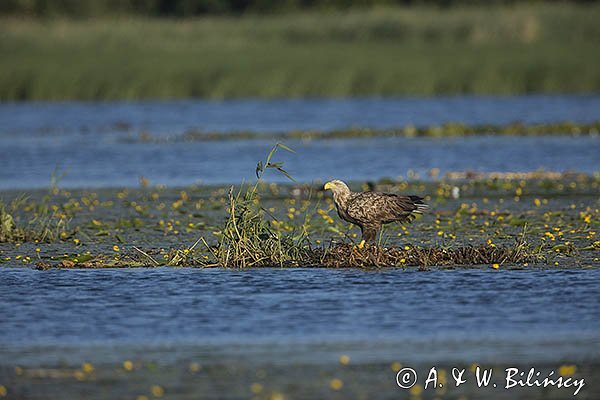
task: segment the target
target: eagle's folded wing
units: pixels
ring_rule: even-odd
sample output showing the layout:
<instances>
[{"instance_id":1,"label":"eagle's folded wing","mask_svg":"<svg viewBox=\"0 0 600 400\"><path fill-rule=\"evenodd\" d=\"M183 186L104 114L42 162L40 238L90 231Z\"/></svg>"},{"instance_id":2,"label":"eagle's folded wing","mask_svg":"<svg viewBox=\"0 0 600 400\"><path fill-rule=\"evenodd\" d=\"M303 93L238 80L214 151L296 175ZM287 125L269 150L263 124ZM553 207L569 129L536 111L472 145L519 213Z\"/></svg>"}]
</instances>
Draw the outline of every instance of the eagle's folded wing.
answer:
<instances>
[{"instance_id":1,"label":"eagle's folded wing","mask_svg":"<svg viewBox=\"0 0 600 400\"><path fill-rule=\"evenodd\" d=\"M370 224L386 223L396 221L411 221L414 217L413 213L421 213L428 207L423 203L423 199L417 196L403 196L374 192L364 192L356 195L349 201L347 211L348 215L357 220L363 223Z\"/></svg>"}]
</instances>

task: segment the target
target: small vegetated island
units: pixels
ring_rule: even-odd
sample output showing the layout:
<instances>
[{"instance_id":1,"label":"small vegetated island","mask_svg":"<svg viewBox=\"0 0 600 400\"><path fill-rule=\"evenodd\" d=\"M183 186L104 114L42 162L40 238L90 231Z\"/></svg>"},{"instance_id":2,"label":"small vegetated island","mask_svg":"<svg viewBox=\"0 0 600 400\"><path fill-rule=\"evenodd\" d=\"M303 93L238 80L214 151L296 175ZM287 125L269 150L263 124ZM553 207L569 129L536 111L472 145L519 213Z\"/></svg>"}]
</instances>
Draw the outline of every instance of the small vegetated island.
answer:
<instances>
[{"instance_id":1,"label":"small vegetated island","mask_svg":"<svg viewBox=\"0 0 600 400\"><path fill-rule=\"evenodd\" d=\"M334 199L323 190L323 184L277 184L265 182L264 175L269 170L292 178L280 162L273 161L277 150L292 150L278 143L264 161L257 163L255 183L230 187L196 186L174 189L151 185L143 178L138 189L65 190L55 186L46 191L35 191L26 197L16 191L4 192L0 212L0 263L12 266L78 268L180 266L241 268L254 267L352 267L373 268L390 267L447 268L475 266L492 268L563 267L590 267L598 264L600 210L597 204L600 175L546 172L493 174L457 173L424 181L381 180L367 185L359 183L350 184L358 191L374 189L385 193L412 194L431 206L424 214L410 214L417 219L411 225L395 223L388 225L369 244L361 240L359 231L353 224L338 218ZM424 210L418 199L415 210Z\"/></svg>"}]
</instances>

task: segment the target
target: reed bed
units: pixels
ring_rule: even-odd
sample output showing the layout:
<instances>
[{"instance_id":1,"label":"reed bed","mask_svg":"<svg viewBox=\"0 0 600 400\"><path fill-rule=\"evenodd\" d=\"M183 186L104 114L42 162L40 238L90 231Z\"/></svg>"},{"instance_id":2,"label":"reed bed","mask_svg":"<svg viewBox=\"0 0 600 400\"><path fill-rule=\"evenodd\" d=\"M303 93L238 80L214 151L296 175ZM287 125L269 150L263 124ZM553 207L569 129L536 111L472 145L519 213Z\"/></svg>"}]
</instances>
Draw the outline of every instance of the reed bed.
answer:
<instances>
[{"instance_id":1,"label":"reed bed","mask_svg":"<svg viewBox=\"0 0 600 400\"><path fill-rule=\"evenodd\" d=\"M277 144L272 148L265 161L257 163L256 172L257 179L255 184L245 188L242 186L236 194L232 186L229 192L228 216L219 236L219 240L217 246L211 247L204 243L210 254L204 265L239 268L266 266L298 266L303 265L305 260L311 258L311 247L308 235L303 229L296 229L290 232L281 232L272 228L269 218L273 219L261 205L258 187L262 181L264 173L269 169L275 170L292 180L294 179L283 169L282 163L272 161L273 157L278 148L294 152L283 144Z\"/></svg>"},{"instance_id":2,"label":"reed bed","mask_svg":"<svg viewBox=\"0 0 600 400\"><path fill-rule=\"evenodd\" d=\"M510 6L437 8L430 7L380 8L329 13L295 13L280 15L229 17L208 17L179 20L127 18L79 20L4 18L0 20L0 101L82 99L89 100L202 97L207 98L268 97L439 95L458 94L591 93L600 91L598 43L600 6L595 5L561 4L515 4Z\"/></svg>"}]
</instances>

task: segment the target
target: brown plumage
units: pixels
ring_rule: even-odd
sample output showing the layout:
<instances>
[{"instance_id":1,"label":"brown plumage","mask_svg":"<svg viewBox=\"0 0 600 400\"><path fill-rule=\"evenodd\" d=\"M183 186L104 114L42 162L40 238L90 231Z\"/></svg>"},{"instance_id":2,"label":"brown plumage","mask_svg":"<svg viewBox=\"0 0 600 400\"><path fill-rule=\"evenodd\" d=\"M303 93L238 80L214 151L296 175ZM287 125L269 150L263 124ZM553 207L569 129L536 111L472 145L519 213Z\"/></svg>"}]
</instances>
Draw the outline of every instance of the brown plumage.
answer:
<instances>
[{"instance_id":1,"label":"brown plumage","mask_svg":"<svg viewBox=\"0 0 600 400\"><path fill-rule=\"evenodd\" d=\"M362 239L366 242L374 242L383 224L395 222L410 222L414 219L416 214L422 214L428 207L420 196L403 196L372 191L362 192L352 192L345 183L338 179L325 183L324 190L331 189L338 214L342 219L360 227L362 234Z\"/></svg>"}]
</instances>

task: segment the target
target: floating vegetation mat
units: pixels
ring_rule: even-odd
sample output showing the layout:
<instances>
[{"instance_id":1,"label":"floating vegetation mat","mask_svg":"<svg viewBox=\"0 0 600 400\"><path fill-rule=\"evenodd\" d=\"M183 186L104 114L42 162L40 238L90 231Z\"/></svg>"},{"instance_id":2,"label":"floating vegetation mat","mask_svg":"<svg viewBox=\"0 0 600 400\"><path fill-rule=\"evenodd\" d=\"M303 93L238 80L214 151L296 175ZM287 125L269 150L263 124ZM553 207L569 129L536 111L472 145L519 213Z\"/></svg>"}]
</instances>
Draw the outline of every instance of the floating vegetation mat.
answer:
<instances>
[{"instance_id":1,"label":"floating vegetation mat","mask_svg":"<svg viewBox=\"0 0 600 400\"><path fill-rule=\"evenodd\" d=\"M548 124L525 124L518 122L502 125L467 125L459 123L448 123L440 125L420 126L409 125L402 127L383 129L355 128L326 131L313 130L309 131L295 131L272 133L245 131L225 133L215 132L190 131L180 134L166 136L143 132L136 137L124 137L122 141L129 142L170 143L208 141L253 140L273 140L277 141L294 140L319 140L353 138L394 137L455 137L485 134L524 136L532 136L553 134L558 135L598 135L600 131L600 121L587 124L578 124L570 122L564 122Z\"/></svg>"},{"instance_id":2,"label":"floating vegetation mat","mask_svg":"<svg viewBox=\"0 0 600 400\"><path fill-rule=\"evenodd\" d=\"M435 266L464 266L487 265L497 268L504 264L520 264L537 261L538 257L528 250L522 242L513 247L481 246L467 246L455 248L432 247L426 248L407 246L403 249L367 245L363 247L345 244L336 245L324 251L320 258L320 266L337 268L350 267L390 267L417 266L424 268Z\"/></svg>"},{"instance_id":3,"label":"floating vegetation mat","mask_svg":"<svg viewBox=\"0 0 600 400\"><path fill-rule=\"evenodd\" d=\"M136 248L137 253L131 253L117 259L109 255L70 257L62 257L49 261L37 261L36 268L42 270L54 268L82 268L86 269L113 268L156 267L162 266L210 268L281 267L351 268L418 267L423 270L432 267L482 266L486 265L496 269L503 265L521 265L543 260L543 255L530 248L522 241L518 241L514 247L488 245L455 247L428 247L406 246L404 248L373 245L337 243L325 248L296 248L295 257L289 257L284 260L280 259L276 248L268 255L260 254L233 256L234 249L229 248L225 250L228 254L218 257L218 247L214 247L208 253L185 249L174 249L166 251L154 250L147 251ZM257 242L257 247L263 245ZM214 253L217 257L210 257Z\"/></svg>"}]
</instances>

